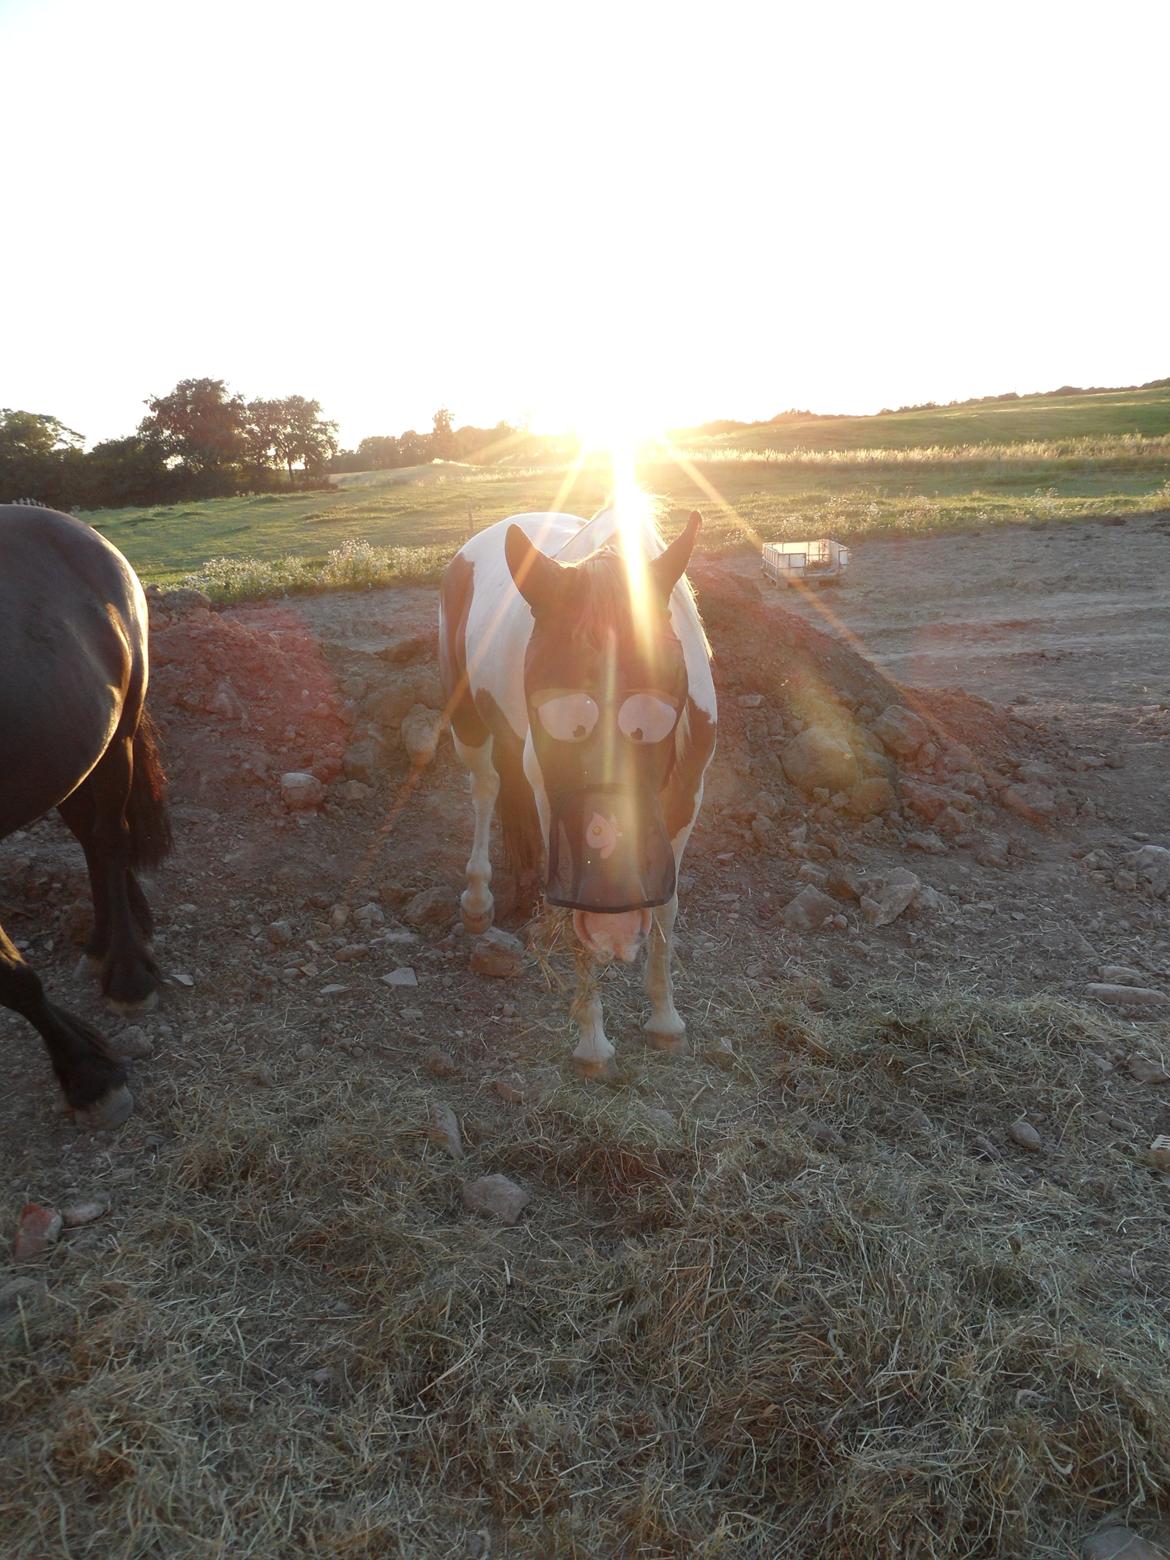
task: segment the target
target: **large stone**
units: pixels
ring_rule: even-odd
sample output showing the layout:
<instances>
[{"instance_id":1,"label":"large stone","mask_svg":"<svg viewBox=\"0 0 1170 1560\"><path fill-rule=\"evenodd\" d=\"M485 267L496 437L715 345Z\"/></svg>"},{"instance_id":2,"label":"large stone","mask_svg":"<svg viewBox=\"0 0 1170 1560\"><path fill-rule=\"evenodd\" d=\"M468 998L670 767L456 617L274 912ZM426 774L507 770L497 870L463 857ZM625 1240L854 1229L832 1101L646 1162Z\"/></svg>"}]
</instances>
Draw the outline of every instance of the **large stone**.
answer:
<instances>
[{"instance_id":1,"label":"large stone","mask_svg":"<svg viewBox=\"0 0 1170 1560\"><path fill-rule=\"evenodd\" d=\"M448 889L437 886L417 892L403 910L402 917L408 924L418 927L448 927L454 918L457 906L455 898Z\"/></svg>"},{"instance_id":2,"label":"large stone","mask_svg":"<svg viewBox=\"0 0 1170 1560\"><path fill-rule=\"evenodd\" d=\"M514 936L500 929L492 927L474 942L469 968L475 973L495 978L507 978L519 975L524 968L525 946Z\"/></svg>"},{"instance_id":3,"label":"large stone","mask_svg":"<svg viewBox=\"0 0 1170 1560\"><path fill-rule=\"evenodd\" d=\"M851 815L863 820L886 813L896 804L896 794L893 787L887 779L881 776L873 776L860 781L848 795L846 807Z\"/></svg>"},{"instance_id":4,"label":"large stone","mask_svg":"<svg viewBox=\"0 0 1170 1560\"><path fill-rule=\"evenodd\" d=\"M1082 1560L1170 1560L1170 1552L1160 1544L1153 1543L1126 1527L1114 1526L1097 1532L1085 1538L1081 1545Z\"/></svg>"},{"instance_id":5,"label":"large stone","mask_svg":"<svg viewBox=\"0 0 1170 1560\"><path fill-rule=\"evenodd\" d=\"M1050 821L1057 811L1057 796L1048 786L1033 782L1009 785L1001 794L1001 800L1004 806L1028 822L1040 824Z\"/></svg>"},{"instance_id":6,"label":"large stone","mask_svg":"<svg viewBox=\"0 0 1170 1560\"><path fill-rule=\"evenodd\" d=\"M60 1236L63 1226L62 1216L56 1210L31 1202L24 1205L18 1217L13 1249L14 1259L18 1262L34 1260L45 1255Z\"/></svg>"},{"instance_id":7,"label":"large stone","mask_svg":"<svg viewBox=\"0 0 1170 1560\"><path fill-rule=\"evenodd\" d=\"M818 888L810 884L799 892L782 913L781 920L789 930L806 932L818 930L839 911L837 902Z\"/></svg>"},{"instance_id":8,"label":"large stone","mask_svg":"<svg viewBox=\"0 0 1170 1560\"><path fill-rule=\"evenodd\" d=\"M370 785L385 771L384 748L370 736L354 742L346 752L343 761L343 768L346 775L350 780Z\"/></svg>"},{"instance_id":9,"label":"large stone","mask_svg":"<svg viewBox=\"0 0 1170 1560\"><path fill-rule=\"evenodd\" d=\"M287 808L294 811L309 810L319 807L325 796L325 787L317 777L309 773L296 771L283 774L280 780L281 798Z\"/></svg>"},{"instance_id":10,"label":"large stone","mask_svg":"<svg viewBox=\"0 0 1170 1560\"><path fill-rule=\"evenodd\" d=\"M397 678L381 687L367 698L363 705L363 713L384 731L397 730L412 709L419 705L434 709L442 707L443 701L442 689L436 672L419 669Z\"/></svg>"},{"instance_id":11,"label":"large stone","mask_svg":"<svg viewBox=\"0 0 1170 1560\"><path fill-rule=\"evenodd\" d=\"M1085 993L1094 1000L1110 1004L1134 1008L1161 1008L1170 1005L1170 996L1158 989L1103 982L1089 983Z\"/></svg>"},{"instance_id":12,"label":"large stone","mask_svg":"<svg viewBox=\"0 0 1170 1560\"><path fill-rule=\"evenodd\" d=\"M1140 884L1156 897L1161 898L1170 897L1170 849L1154 845L1144 845L1126 858L1127 865L1136 876Z\"/></svg>"},{"instance_id":13,"label":"large stone","mask_svg":"<svg viewBox=\"0 0 1170 1560\"><path fill-rule=\"evenodd\" d=\"M401 738L412 764L419 769L427 765L434 759L442 727L443 717L441 712L419 704L412 707L402 721Z\"/></svg>"},{"instance_id":14,"label":"large stone","mask_svg":"<svg viewBox=\"0 0 1170 1560\"><path fill-rule=\"evenodd\" d=\"M860 779L860 773L857 758L849 744L823 727L811 726L785 744L781 752L781 763L789 780L808 795L819 788L830 792L851 791Z\"/></svg>"},{"instance_id":15,"label":"large stone","mask_svg":"<svg viewBox=\"0 0 1170 1560\"><path fill-rule=\"evenodd\" d=\"M910 710L897 706L889 706L873 724L872 731L889 754L900 761L907 761L913 759L929 738L929 731L924 721Z\"/></svg>"},{"instance_id":16,"label":"large stone","mask_svg":"<svg viewBox=\"0 0 1170 1560\"><path fill-rule=\"evenodd\" d=\"M868 924L876 928L890 924L905 912L914 901L921 887L921 883L917 876L904 869L898 869L892 873L865 886L865 891L861 901L862 912Z\"/></svg>"},{"instance_id":17,"label":"large stone","mask_svg":"<svg viewBox=\"0 0 1170 1560\"><path fill-rule=\"evenodd\" d=\"M504 1175L493 1174L465 1184L462 1189L462 1200L465 1207L470 1211L492 1217L508 1225L516 1224L521 1214L530 1201L530 1195Z\"/></svg>"}]
</instances>

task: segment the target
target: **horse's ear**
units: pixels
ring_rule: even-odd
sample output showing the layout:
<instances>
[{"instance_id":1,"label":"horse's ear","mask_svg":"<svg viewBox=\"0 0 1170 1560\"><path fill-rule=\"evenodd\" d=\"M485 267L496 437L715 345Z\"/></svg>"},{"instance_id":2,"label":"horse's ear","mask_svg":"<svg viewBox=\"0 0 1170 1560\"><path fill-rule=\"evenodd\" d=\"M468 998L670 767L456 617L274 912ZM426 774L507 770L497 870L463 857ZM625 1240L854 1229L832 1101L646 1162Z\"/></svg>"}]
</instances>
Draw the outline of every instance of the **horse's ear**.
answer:
<instances>
[{"instance_id":1,"label":"horse's ear","mask_svg":"<svg viewBox=\"0 0 1170 1560\"><path fill-rule=\"evenodd\" d=\"M551 605L559 595L564 583L565 569L542 553L518 525L512 524L507 530L505 540L505 555L512 578L517 588L535 613Z\"/></svg>"},{"instance_id":2,"label":"horse's ear","mask_svg":"<svg viewBox=\"0 0 1170 1560\"><path fill-rule=\"evenodd\" d=\"M692 511L683 530L658 557L649 562L649 571L664 599L668 600L675 586L687 568L703 519L698 511Z\"/></svg>"}]
</instances>

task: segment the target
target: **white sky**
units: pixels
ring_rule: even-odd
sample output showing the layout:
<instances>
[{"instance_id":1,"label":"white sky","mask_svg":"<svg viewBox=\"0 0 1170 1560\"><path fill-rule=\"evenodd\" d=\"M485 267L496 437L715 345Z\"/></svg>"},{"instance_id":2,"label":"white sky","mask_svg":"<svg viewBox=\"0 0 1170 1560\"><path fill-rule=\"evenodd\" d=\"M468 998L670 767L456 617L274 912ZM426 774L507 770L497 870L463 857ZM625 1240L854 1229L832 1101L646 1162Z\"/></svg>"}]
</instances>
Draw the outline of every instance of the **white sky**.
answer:
<instances>
[{"instance_id":1,"label":"white sky","mask_svg":"<svg viewBox=\"0 0 1170 1560\"><path fill-rule=\"evenodd\" d=\"M0 249L0 404L53 413L94 441L132 431L148 397L189 376L219 376L247 396L301 393L318 398L350 446L368 434L426 428L441 403L462 423L529 417L538 429L622 413L645 425L772 414L790 406L865 412L904 402L1079 384L1125 384L1170 374L1168 0L890 0L877 4L660 0L445 0L440 5L272 0L0 0L0 64L5 124L4 239Z\"/></svg>"}]
</instances>

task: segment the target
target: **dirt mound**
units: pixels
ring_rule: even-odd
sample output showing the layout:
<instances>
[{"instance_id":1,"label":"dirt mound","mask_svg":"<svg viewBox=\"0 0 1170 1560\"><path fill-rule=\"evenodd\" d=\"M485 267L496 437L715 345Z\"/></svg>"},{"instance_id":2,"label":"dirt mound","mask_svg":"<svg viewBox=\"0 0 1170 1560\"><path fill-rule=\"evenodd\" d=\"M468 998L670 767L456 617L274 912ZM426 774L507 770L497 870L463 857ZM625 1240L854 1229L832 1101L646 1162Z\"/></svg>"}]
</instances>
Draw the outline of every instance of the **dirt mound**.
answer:
<instances>
[{"instance_id":1,"label":"dirt mound","mask_svg":"<svg viewBox=\"0 0 1170 1560\"><path fill-rule=\"evenodd\" d=\"M748 824L762 811L769 820L785 815L879 835L887 830L921 832L925 823L938 835L974 842L978 831L1002 826L1004 812L1033 824L1075 818L1078 805L1067 786L1074 766L1059 739L1035 729L1023 716L958 689L919 691L898 684L864 656L863 650L766 601L755 584L724 563L702 562L692 573L713 651L720 702L721 759L713 772L709 800ZM763 792L762 809L750 805Z\"/></svg>"},{"instance_id":2,"label":"dirt mound","mask_svg":"<svg viewBox=\"0 0 1170 1560\"><path fill-rule=\"evenodd\" d=\"M338 776L353 721L320 646L298 618L275 607L265 608L254 624L210 610L197 591L184 591L151 599L151 708L163 727L169 764L206 792L224 784L270 788L284 771L308 771L327 784Z\"/></svg>"}]
</instances>

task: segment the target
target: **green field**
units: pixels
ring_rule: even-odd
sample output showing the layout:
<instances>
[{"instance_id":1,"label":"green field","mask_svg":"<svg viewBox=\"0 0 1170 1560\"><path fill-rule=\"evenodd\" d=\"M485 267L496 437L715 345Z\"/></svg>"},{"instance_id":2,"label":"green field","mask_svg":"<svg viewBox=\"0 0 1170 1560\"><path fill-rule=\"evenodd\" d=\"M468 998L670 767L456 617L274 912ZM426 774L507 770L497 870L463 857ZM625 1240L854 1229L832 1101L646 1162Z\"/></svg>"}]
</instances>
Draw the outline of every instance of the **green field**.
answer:
<instances>
[{"instance_id":1,"label":"green field","mask_svg":"<svg viewBox=\"0 0 1170 1560\"><path fill-rule=\"evenodd\" d=\"M841 540L889 532L924 534L951 529L1144 513L1170 508L1170 389L1047 397L856 418L813 418L757 425L715 437L681 437L673 456L660 447L645 449L638 473L643 486L658 500L667 531L696 504L708 520L704 544L710 551L755 546L759 541L829 534ZM574 471L563 460L521 468L449 464L340 476L335 491L214 500L170 507L103 511L86 516L125 552L145 580L171 585L193 579L218 600L244 599L282 590L325 589L436 576L445 558L474 530L513 513L554 508L589 514L605 501L609 471L599 460Z\"/></svg>"}]
</instances>

